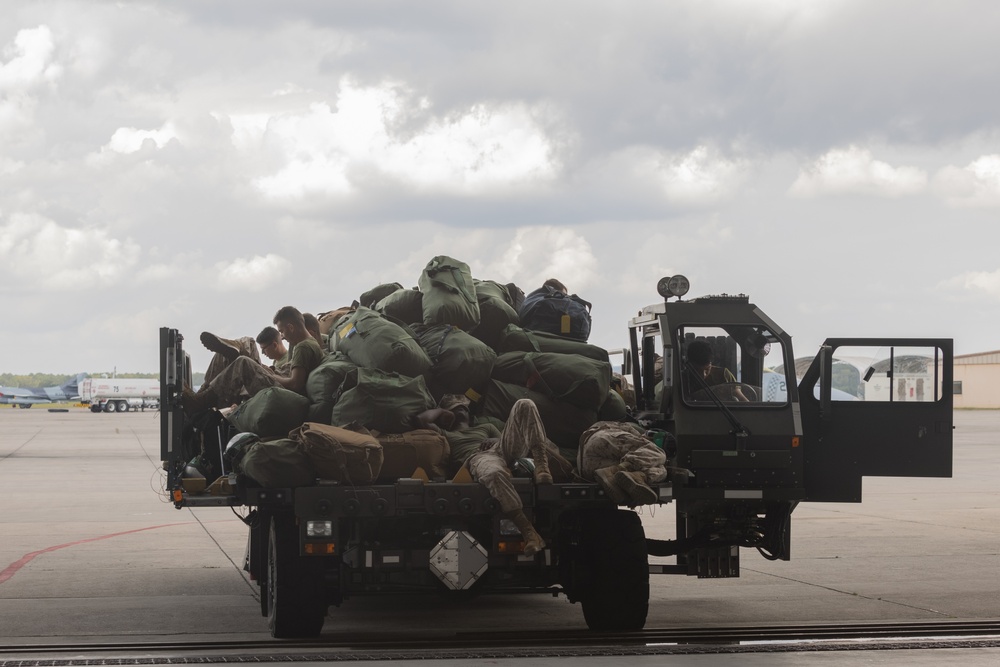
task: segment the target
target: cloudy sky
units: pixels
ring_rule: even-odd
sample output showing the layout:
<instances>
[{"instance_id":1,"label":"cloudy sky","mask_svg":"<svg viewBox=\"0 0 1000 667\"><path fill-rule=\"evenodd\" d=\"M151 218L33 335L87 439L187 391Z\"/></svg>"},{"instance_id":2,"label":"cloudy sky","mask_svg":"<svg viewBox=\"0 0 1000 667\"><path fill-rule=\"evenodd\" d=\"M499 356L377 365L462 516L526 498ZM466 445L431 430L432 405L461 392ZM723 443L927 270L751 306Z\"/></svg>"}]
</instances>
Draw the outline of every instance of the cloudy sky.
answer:
<instances>
[{"instance_id":1,"label":"cloudy sky","mask_svg":"<svg viewBox=\"0 0 1000 667\"><path fill-rule=\"evenodd\" d=\"M208 364L196 334L255 335L284 304L319 313L346 304L380 281L414 285L428 259L443 253L466 261L478 278L517 282L528 292L552 275L595 304L592 342L611 348L625 345L627 317L656 299L655 283L660 276L684 273L695 294L744 293L792 333L798 355L812 355L826 336L943 336L955 338L959 354L1000 349L1000 4L991 0L912 3L906 0L703 0L699 2L326 2L318 0L129 2L10 0L0 22L0 372L156 371L158 327L173 326L188 336L195 368Z\"/></svg>"}]
</instances>

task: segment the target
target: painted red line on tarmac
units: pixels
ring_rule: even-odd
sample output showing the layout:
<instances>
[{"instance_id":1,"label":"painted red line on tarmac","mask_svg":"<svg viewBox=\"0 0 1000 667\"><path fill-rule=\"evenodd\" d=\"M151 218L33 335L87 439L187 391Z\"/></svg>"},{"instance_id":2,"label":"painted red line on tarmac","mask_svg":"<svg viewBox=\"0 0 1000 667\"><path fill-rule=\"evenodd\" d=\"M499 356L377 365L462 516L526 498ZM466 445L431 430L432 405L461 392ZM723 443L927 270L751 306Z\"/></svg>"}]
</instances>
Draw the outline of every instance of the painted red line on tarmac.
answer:
<instances>
[{"instance_id":1,"label":"painted red line on tarmac","mask_svg":"<svg viewBox=\"0 0 1000 667\"><path fill-rule=\"evenodd\" d=\"M16 561L12 563L0 572L0 584L2 584L11 578L23 567L35 558L40 555L61 549L87 543L111 538L155 529L185 525L197 525L198 522L180 522L136 529L90 538L80 540L50 547L26 554Z\"/></svg>"}]
</instances>

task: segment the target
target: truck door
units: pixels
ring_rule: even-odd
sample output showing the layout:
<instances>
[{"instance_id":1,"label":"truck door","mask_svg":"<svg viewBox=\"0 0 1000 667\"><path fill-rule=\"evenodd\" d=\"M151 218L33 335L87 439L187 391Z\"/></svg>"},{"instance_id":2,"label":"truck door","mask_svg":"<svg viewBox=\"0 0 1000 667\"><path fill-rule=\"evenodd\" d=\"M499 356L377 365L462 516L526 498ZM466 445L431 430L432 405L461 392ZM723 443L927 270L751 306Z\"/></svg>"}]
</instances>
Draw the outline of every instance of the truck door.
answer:
<instances>
[{"instance_id":1,"label":"truck door","mask_svg":"<svg viewBox=\"0 0 1000 667\"><path fill-rule=\"evenodd\" d=\"M953 382L953 341L949 339L909 339L905 338L865 339L838 338L827 340L799 383L803 436L805 500L829 502L861 502L862 476L952 477Z\"/></svg>"}]
</instances>

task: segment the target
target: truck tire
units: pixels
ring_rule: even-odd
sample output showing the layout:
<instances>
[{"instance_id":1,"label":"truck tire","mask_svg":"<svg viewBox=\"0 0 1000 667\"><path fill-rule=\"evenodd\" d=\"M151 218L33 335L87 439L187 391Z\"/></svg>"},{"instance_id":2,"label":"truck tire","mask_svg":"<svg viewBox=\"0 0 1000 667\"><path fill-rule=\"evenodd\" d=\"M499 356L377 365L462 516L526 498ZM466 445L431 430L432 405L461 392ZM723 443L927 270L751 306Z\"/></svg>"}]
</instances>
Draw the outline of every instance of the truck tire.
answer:
<instances>
[{"instance_id":1,"label":"truck tire","mask_svg":"<svg viewBox=\"0 0 1000 667\"><path fill-rule=\"evenodd\" d=\"M622 510L597 510L583 513L583 523L579 550L576 555L580 571L580 600L589 630L600 632L611 632L640 630L644 627L648 611L649 593L648 557L644 532L639 516L635 512Z\"/></svg>"},{"instance_id":2,"label":"truck tire","mask_svg":"<svg viewBox=\"0 0 1000 667\"><path fill-rule=\"evenodd\" d=\"M103 412L110 413L115 412L116 406L113 401L109 401L103 404Z\"/></svg>"},{"instance_id":3,"label":"truck tire","mask_svg":"<svg viewBox=\"0 0 1000 667\"><path fill-rule=\"evenodd\" d=\"M116 410L119 412L129 412L129 403L126 401L116 401Z\"/></svg>"},{"instance_id":4,"label":"truck tire","mask_svg":"<svg viewBox=\"0 0 1000 667\"><path fill-rule=\"evenodd\" d=\"M102 412L102 406L99 404L91 404L89 409L93 413L98 413Z\"/></svg>"},{"instance_id":5,"label":"truck tire","mask_svg":"<svg viewBox=\"0 0 1000 667\"><path fill-rule=\"evenodd\" d=\"M268 625L273 638L304 638L319 636L325 619L327 606L322 578L323 572L317 559L299 556L299 535L293 517L286 515L273 515L271 519L268 537L267 580L266 590L261 590L267 597Z\"/></svg>"}]
</instances>

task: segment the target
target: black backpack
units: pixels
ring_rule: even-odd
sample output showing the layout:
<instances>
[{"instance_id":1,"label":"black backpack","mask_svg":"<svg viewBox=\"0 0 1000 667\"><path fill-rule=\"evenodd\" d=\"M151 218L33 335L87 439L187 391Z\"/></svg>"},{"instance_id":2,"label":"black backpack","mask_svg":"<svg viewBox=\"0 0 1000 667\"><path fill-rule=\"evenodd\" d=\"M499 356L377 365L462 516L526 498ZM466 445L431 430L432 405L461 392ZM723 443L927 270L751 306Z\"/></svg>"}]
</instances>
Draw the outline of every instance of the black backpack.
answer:
<instances>
[{"instance_id":1,"label":"black backpack","mask_svg":"<svg viewBox=\"0 0 1000 667\"><path fill-rule=\"evenodd\" d=\"M522 328L554 334L585 342L588 340L591 328L591 304L574 294L569 295L547 286L543 286L525 297L518 313Z\"/></svg>"}]
</instances>

